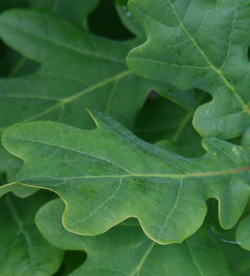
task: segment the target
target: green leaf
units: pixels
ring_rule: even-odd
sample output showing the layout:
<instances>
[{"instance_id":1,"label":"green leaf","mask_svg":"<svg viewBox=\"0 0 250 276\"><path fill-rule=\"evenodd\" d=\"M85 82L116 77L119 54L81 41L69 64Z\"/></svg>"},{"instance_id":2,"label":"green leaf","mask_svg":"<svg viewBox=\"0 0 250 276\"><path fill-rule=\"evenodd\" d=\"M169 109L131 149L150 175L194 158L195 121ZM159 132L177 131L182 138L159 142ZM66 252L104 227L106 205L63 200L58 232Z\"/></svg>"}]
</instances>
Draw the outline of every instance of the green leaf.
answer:
<instances>
[{"instance_id":1,"label":"green leaf","mask_svg":"<svg viewBox=\"0 0 250 276\"><path fill-rule=\"evenodd\" d=\"M96 0L92 1L80 0L71 5L72 4L69 0L55 1L44 1L36 0L34 1L29 1L29 6L34 8L35 7L51 8L55 12L62 17L80 26L85 29L87 29L87 15L98 5ZM29 74L37 70L40 65L36 62L32 61L12 50L13 49L8 49L3 60L1 60L1 66L5 76L10 77L15 77ZM4 172L7 173L7 177L8 181L11 181L21 167L20 161L12 156L7 152L5 151L0 142L0 173ZM10 112L11 106L15 105L17 114L17 120L13 122L19 122L18 116L22 113L27 113L27 104L29 108L33 108L31 103L27 103L28 95L25 103L21 101L21 98L15 99L9 102L9 105L3 108L0 103L0 108L3 112L3 115L0 110L0 113L3 123L10 117ZM15 190L14 194L20 197L25 197L34 193L35 189L24 187L21 189ZM6 103L4 100L2 100L3 107ZM6 92L4 92L2 97L6 97ZM20 79L17 84L21 86ZM3 127L0 121L0 129ZM32 90L37 88L35 87L31 87ZM13 87L9 87L10 91ZM23 94L22 90L19 94Z\"/></svg>"},{"instance_id":2,"label":"green leaf","mask_svg":"<svg viewBox=\"0 0 250 276\"><path fill-rule=\"evenodd\" d=\"M146 32L147 40L143 45L132 50L128 57L128 66L135 72L145 77L165 81L181 89L186 90L193 88L199 88L211 94L214 98L210 103L200 106L194 115L194 127L204 136L214 136L226 139L234 138L243 133L250 124L249 95L249 64L247 53L250 42L249 29L250 22L249 11L250 7L246 0L232 0L210 1L193 0L183 1L163 0L159 1L139 0L130 0L129 5L130 11Z\"/></svg>"},{"instance_id":3,"label":"green leaf","mask_svg":"<svg viewBox=\"0 0 250 276\"><path fill-rule=\"evenodd\" d=\"M248 160L249 154L240 147L214 138L208 138L203 141L203 146L209 152L200 158L192 159L185 158L140 140L118 123L100 113L95 113L95 120L98 128L90 131L78 129L58 123L46 122L37 122L15 125L5 131L3 135L3 143L7 150L24 160L24 166L18 175L16 181L34 187L49 189L57 193L67 205L64 215L64 225L68 230L85 235L94 235L102 233L125 219L129 217L137 217L146 234L155 241L162 244L181 242L196 231L201 225L206 213L206 199L211 197L218 199L220 206L219 216L222 227L227 228L234 226L245 208L249 195L249 173Z\"/></svg>"},{"instance_id":4,"label":"green leaf","mask_svg":"<svg viewBox=\"0 0 250 276\"><path fill-rule=\"evenodd\" d=\"M59 248L66 250L79 250L86 251L88 255L86 262L74 272L69 275L105 275L109 276L128 275L171 275L175 276L188 275L231 275L227 264L219 250L210 241L207 236L206 230L203 228L193 236L188 239L181 245L174 245L162 246L157 244L146 237L135 220L128 220L110 230L106 233L102 235L94 237L85 237L71 233L65 230L62 224L61 217L65 206L61 200L55 200L47 204L40 209L36 217L36 223L39 229L44 236L50 243Z\"/></svg>"},{"instance_id":5,"label":"green leaf","mask_svg":"<svg viewBox=\"0 0 250 276\"><path fill-rule=\"evenodd\" d=\"M239 244L236 240L235 235L235 231L238 225L229 230L225 230L220 227L218 216L218 209L219 207L215 199L211 199L207 201L208 207L208 212L205 219L203 226L208 230L208 235L211 240L223 253L228 262L233 275L242 276L249 275L250 271L249 260L250 256L250 252L242 249ZM248 206L244 211L243 216L247 210Z\"/></svg>"},{"instance_id":6,"label":"green leaf","mask_svg":"<svg viewBox=\"0 0 250 276\"><path fill-rule=\"evenodd\" d=\"M1 226L0 231L0 275L6 275L19 276L23 275L28 276L43 276L51 275L58 270L63 257L63 251L54 247L45 240L38 231L34 221L35 215L39 208L51 198L47 193L42 192L26 199L20 199L12 195L6 195L0 202L0 222Z\"/></svg>"},{"instance_id":7,"label":"green leaf","mask_svg":"<svg viewBox=\"0 0 250 276\"><path fill-rule=\"evenodd\" d=\"M236 234L236 239L241 247L245 249L250 251L250 214L249 216L242 220L238 226Z\"/></svg>"},{"instance_id":8,"label":"green leaf","mask_svg":"<svg viewBox=\"0 0 250 276\"><path fill-rule=\"evenodd\" d=\"M4 13L0 18L1 25L0 34L5 42L28 58L41 63L41 69L35 74L22 78L1 80L1 118L6 119L1 121L1 130L6 127L18 121L25 121L37 119L43 119L62 120L78 126L92 125L83 107L90 107L105 111L120 119L124 123L131 127L133 122L132 118L145 100L146 94L144 87L140 89L141 79L132 74L127 68L125 62L125 57L130 48L122 43L96 37L80 30L62 21L53 14L45 11L23 11L17 10ZM17 111L12 112L8 118L3 118L10 106ZM118 106L113 103L120 102L127 102L127 106ZM136 96L133 91L137 91Z\"/></svg>"},{"instance_id":9,"label":"green leaf","mask_svg":"<svg viewBox=\"0 0 250 276\"><path fill-rule=\"evenodd\" d=\"M242 135L241 143L244 148L249 149L250 149L250 128L248 128L245 132L243 136Z\"/></svg>"},{"instance_id":10,"label":"green leaf","mask_svg":"<svg viewBox=\"0 0 250 276\"><path fill-rule=\"evenodd\" d=\"M63 261L61 266L59 270L52 276L67 276L69 275L75 270L83 264L87 257L87 255L85 252L76 250L78 251L67 251L65 252Z\"/></svg>"},{"instance_id":11,"label":"green leaf","mask_svg":"<svg viewBox=\"0 0 250 276\"><path fill-rule=\"evenodd\" d=\"M0 36L11 46L22 53L26 57L41 63L41 67L38 72L28 76L0 80L1 89L0 96L0 133L7 127L17 122L38 119L61 120L73 125L88 127L93 125L84 108L86 106L95 108L111 114L119 120L132 127L134 118L144 101L147 94L145 87L141 82L141 78L136 77L126 68L125 57L130 48L123 44L95 37L79 30L62 21L52 14L44 11L11 11L1 15ZM19 164L0 147L1 154L0 167L0 172L5 171L9 181L15 173L15 169ZM127 103L121 107L120 102Z\"/></svg>"},{"instance_id":12,"label":"green leaf","mask_svg":"<svg viewBox=\"0 0 250 276\"><path fill-rule=\"evenodd\" d=\"M8 181L13 178L21 167L22 163L20 159L15 158L8 153L4 148L0 141L0 173L7 172L8 170Z\"/></svg>"},{"instance_id":13,"label":"green leaf","mask_svg":"<svg viewBox=\"0 0 250 276\"><path fill-rule=\"evenodd\" d=\"M92 13L90 15L88 19L89 27L90 31L95 34L104 37L111 39L118 40L126 40L134 38L133 34L122 24L121 19L118 14L115 5L115 0L100 0L97 9Z\"/></svg>"},{"instance_id":14,"label":"green leaf","mask_svg":"<svg viewBox=\"0 0 250 276\"><path fill-rule=\"evenodd\" d=\"M68 0L53 0L55 1L47 0L27 0L22 3L22 6L28 6L31 8L45 8L49 9L65 20L70 22L76 26L78 26L86 30L88 29L87 22L87 18L90 12L97 6L98 0L94 0L90 1L86 0L75 0L72 6L72 1ZM13 77L25 75L35 72L38 69L39 65L38 63L30 60L9 48L4 51L5 52L3 60L0 60L1 70L2 75L6 77ZM12 3L13 7L18 7L17 3ZM18 0L18 4L21 5L20 0Z\"/></svg>"},{"instance_id":15,"label":"green leaf","mask_svg":"<svg viewBox=\"0 0 250 276\"><path fill-rule=\"evenodd\" d=\"M4 13L0 18L0 35L6 43L27 57L41 63L41 68L37 73L23 78L7 79L2 79L0 83L2 87L1 94L0 118L5 118L0 121L1 131L8 126L21 121L28 121L36 119L42 119L59 120L75 126L93 126L86 111L83 107L93 108L111 115L128 127L133 128L134 119L144 102L148 93L156 86L155 82L145 80L132 74L125 64L125 58L131 47L131 43L118 42L94 36L86 32L81 31L61 20L51 13L44 11L33 11L17 10ZM16 112L9 113L10 108ZM166 85L167 90L170 87Z\"/></svg>"},{"instance_id":16,"label":"green leaf","mask_svg":"<svg viewBox=\"0 0 250 276\"><path fill-rule=\"evenodd\" d=\"M192 125L192 118L195 110L186 110L163 98L159 97L157 98L149 99L139 114L136 121L135 131L134 131L137 136L146 141L153 143L157 142L157 146L161 146L179 154L189 157L197 157L201 155L205 152L201 145L201 137L194 129Z\"/></svg>"},{"instance_id":17,"label":"green leaf","mask_svg":"<svg viewBox=\"0 0 250 276\"><path fill-rule=\"evenodd\" d=\"M0 142L0 176L5 174L6 178L6 179L5 183L10 183L22 166L22 164L21 160L13 156L6 151L2 145L1 140ZM0 197L7 192L8 192L12 191L15 195L19 197L24 198L31 195L37 191L38 189L34 188L17 185L14 184L6 187L0 191Z\"/></svg>"},{"instance_id":18,"label":"green leaf","mask_svg":"<svg viewBox=\"0 0 250 276\"><path fill-rule=\"evenodd\" d=\"M127 6L128 0L116 0L115 2L117 10L118 13L123 23L128 29L129 30L139 38L143 40L145 40L145 35L142 29L130 12Z\"/></svg>"},{"instance_id":19,"label":"green leaf","mask_svg":"<svg viewBox=\"0 0 250 276\"><path fill-rule=\"evenodd\" d=\"M55 1L47 0L27 0L31 8L47 8L53 11L62 18L70 22L76 26L80 27L87 30L88 29L87 18L90 12L91 12L97 7L98 1L99 0L74 0L74 3L70 0L53 0Z\"/></svg>"},{"instance_id":20,"label":"green leaf","mask_svg":"<svg viewBox=\"0 0 250 276\"><path fill-rule=\"evenodd\" d=\"M36 120L43 120L62 121L68 124L79 127L90 128L94 126L84 107L93 108L111 115L129 128L133 128L135 117L142 106L149 91L158 87L168 93L169 86L142 79L133 74L127 67L124 59L134 43L117 42L97 37L74 27L56 17L53 13L44 11L13 10L0 15L0 35L7 44L17 50L25 57L40 63L41 67L36 73L26 76L8 79L0 79L1 90L0 95L0 133L7 127L18 122ZM12 181L12 176L16 171L6 164L11 163L16 168L16 161L5 152L1 154L0 167L0 173L3 171L7 172L8 181ZM192 103L193 94L189 97L182 97L189 107ZM179 94L177 99L170 90L169 95L178 102ZM0 151L3 151L0 144Z\"/></svg>"},{"instance_id":21,"label":"green leaf","mask_svg":"<svg viewBox=\"0 0 250 276\"><path fill-rule=\"evenodd\" d=\"M249 258L250 260L250 252L245 250L241 248L239 243L235 240L235 230L236 226L234 228L228 231L223 231L221 228L219 231L212 228L211 231L208 232L209 236L212 241L216 246L218 248L222 251L228 262L233 275L238 276L242 276L249 275L250 273Z\"/></svg>"}]
</instances>

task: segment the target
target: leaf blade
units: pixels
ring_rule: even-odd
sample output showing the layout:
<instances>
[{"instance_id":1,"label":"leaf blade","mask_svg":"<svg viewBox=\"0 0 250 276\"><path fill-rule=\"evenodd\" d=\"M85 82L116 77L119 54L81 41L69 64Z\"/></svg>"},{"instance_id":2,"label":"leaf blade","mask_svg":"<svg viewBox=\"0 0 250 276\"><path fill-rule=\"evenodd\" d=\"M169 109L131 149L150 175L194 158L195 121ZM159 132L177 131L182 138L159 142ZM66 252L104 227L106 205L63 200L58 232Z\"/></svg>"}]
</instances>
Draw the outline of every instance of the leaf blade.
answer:
<instances>
[{"instance_id":1,"label":"leaf blade","mask_svg":"<svg viewBox=\"0 0 250 276\"><path fill-rule=\"evenodd\" d=\"M146 31L147 37L147 42L131 51L127 60L130 69L141 75L151 78L166 81L182 89L200 88L210 93L214 98L212 102L198 109L194 119L194 125L203 136L215 136L227 139L239 136L249 125L249 97L248 92L249 80L249 65L246 52L249 44L245 38L249 23L246 16L249 8L244 1L222 1L218 3L202 3L198 1L174 2L166 0L153 5L148 0L142 1L133 0L128 3L131 11ZM238 41L243 41L239 48ZM222 97L224 102L219 101Z\"/></svg>"},{"instance_id":2,"label":"leaf blade","mask_svg":"<svg viewBox=\"0 0 250 276\"><path fill-rule=\"evenodd\" d=\"M209 240L205 229L203 229L180 245L175 245L161 246L148 239L141 230L135 220L132 219L125 221L101 236L89 237L84 237L68 232L64 229L61 221L61 217L65 206L60 200L56 200L47 204L40 209L36 217L36 224L41 232L53 245L66 250L83 250L87 252L88 256L87 261L71 275L97 275L101 274L110 275L128 275L133 276L138 274L149 275L162 275L166 274L171 275L201 274L206 275L212 274L217 275L231 275L227 265L223 257L219 251ZM57 233L61 233L61 239L59 239ZM120 258L125 262L119 262Z\"/></svg>"},{"instance_id":3,"label":"leaf blade","mask_svg":"<svg viewBox=\"0 0 250 276\"><path fill-rule=\"evenodd\" d=\"M0 218L1 222L0 253L2 261L0 264L0 271L2 275L44 275L53 274L59 267L63 257L63 251L54 247L45 240L40 234L34 223L34 218L37 211L41 206L51 198L47 194L41 193L24 200L17 198L12 195L6 195L0 202L1 211Z\"/></svg>"},{"instance_id":4,"label":"leaf blade","mask_svg":"<svg viewBox=\"0 0 250 276\"><path fill-rule=\"evenodd\" d=\"M26 161L16 180L27 185L49 189L57 193L68 204L64 214L64 225L71 231L87 235L95 235L106 231L111 227L131 216L139 219L144 230L150 238L160 243L180 242L199 228L206 213L205 199L213 197L217 198L221 204L220 213L221 224L226 228L230 228L235 224L242 213L249 197L248 182L249 167L247 165L247 153L241 148L213 138L206 139L205 147L208 153L201 158L193 159L184 158L177 155L141 141L119 124L100 113L95 113L95 120L99 128L90 131L82 130L60 124L48 122L31 123L15 125L4 132L3 143L8 150ZM240 205L234 197L234 190L241 199ZM234 180L241 184L237 188L234 184ZM230 196L230 204L226 201ZM235 160L235 150L238 156ZM185 227L180 226L180 220ZM144 201L137 200L144 197Z\"/></svg>"}]
</instances>

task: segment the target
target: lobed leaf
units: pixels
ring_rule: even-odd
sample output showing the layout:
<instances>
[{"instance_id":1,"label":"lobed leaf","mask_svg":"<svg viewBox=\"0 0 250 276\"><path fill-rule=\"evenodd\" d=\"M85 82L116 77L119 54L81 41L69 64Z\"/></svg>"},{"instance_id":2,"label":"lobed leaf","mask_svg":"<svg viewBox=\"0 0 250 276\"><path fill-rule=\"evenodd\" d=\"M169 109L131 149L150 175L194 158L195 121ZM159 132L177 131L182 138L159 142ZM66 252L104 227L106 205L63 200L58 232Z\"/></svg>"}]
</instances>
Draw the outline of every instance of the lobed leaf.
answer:
<instances>
[{"instance_id":1,"label":"lobed leaf","mask_svg":"<svg viewBox=\"0 0 250 276\"><path fill-rule=\"evenodd\" d=\"M87 22L87 18L89 14L98 4L98 0L89 1L87 0L75 0L73 6L71 1L69 0L52 1L48 0L30 0L22 1L18 0L16 4L13 0L11 2L8 0L9 4L13 5L16 9L20 5L21 7L38 8L43 8L49 9L65 20L69 22L86 30L88 29ZM0 73L5 77L15 77L30 74L36 71L39 67L38 63L30 60L25 57L12 49L5 46L4 54L0 61L1 69ZM2 0L1 2L3 5L4 3ZM10 7L6 6L5 9ZM7 3L4 4L7 5Z\"/></svg>"},{"instance_id":2,"label":"lobed leaf","mask_svg":"<svg viewBox=\"0 0 250 276\"><path fill-rule=\"evenodd\" d=\"M29 11L13 10L2 14L0 18L0 34L3 40L26 57L42 64L39 71L31 75L15 78L0 80L1 89L0 96L0 134L6 127L18 122L39 119L47 119L55 121L63 121L76 126L92 127L92 123L83 107L93 107L104 112L111 114L119 120L131 127L137 111L143 103L148 93L141 82L141 78L135 76L126 68L125 57L130 48L119 42L110 41L93 36L74 27L61 20L51 13L44 11ZM0 146L1 153L0 172L4 171L8 173L8 180L14 175L19 164Z\"/></svg>"},{"instance_id":3,"label":"lobed leaf","mask_svg":"<svg viewBox=\"0 0 250 276\"><path fill-rule=\"evenodd\" d=\"M62 18L67 21L70 22L76 26L77 26L86 30L88 29L88 25L87 20L89 14L97 7L99 0L91 0L93 1L85 0L76 0L73 2L69 0L52 1L50 0L26 0L29 4L30 8L45 8L49 9L53 11Z\"/></svg>"},{"instance_id":4,"label":"lobed leaf","mask_svg":"<svg viewBox=\"0 0 250 276\"><path fill-rule=\"evenodd\" d=\"M79 250L86 251L88 256L87 261L70 275L105 275L109 276L128 275L132 276L137 275L179 275L177 276L186 275L231 275L226 262L222 254L210 241L204 228L200 229L196 234L188 239L180 245L174 245L162 246L157 244L146 237L135 220L130 219L113 228L103 235L92 237L85 237L68 232L62 225L61 217L65 206L61 200L54 200L42 207L39 211L36 217L36 223L39 229L44 236L50 243L59 248L66 250Z\"/></svg>"},{"instance_id":5,"label":"lobed leaf","mask_svg":"<svg viewBox=\"0 0 250 276\"><path fill-rule=\"evenodd\" d=\"M44 193L38 193L38 194L27 199L20 199L11 195L6 195L0 202L0 222L1 226L0 231L0 275L37 276L44 276L51 275L58 270L62 260L64 252L54 247L41 236L34 222L34 218L39 208L48 201L52 197Z\"/></svg>"},{"instance_id":6,"label":"lobed leaf","mask_svg":"<svg viewBox=\"0 0 250 276\"><path fill-rule=\"evenodd\" d=\"M55 1L57 2L35 0L35 1L19 2L18 4L24 6L28 3L31 8L47 8L51 10L67 20L80 26L85 29L87 29L87 15L98 5L96 0L90 2L85 0L76 1L79 3L74 2L74 6L69 0ZM38 64L15 52L11 49L7 49L5 56L1 61L2 69L5 75L9 77L15 77L29 74L35 70L37 70ZM21 167L21 162L12 156L3 148L0 142L0 173L6 173L8 181L11 181ZM37 190L25 187L21 187L23 188L14 190L14 194L20 197L25 197L34 193ZM27 113L27 108L20 99L16 105L16 110L11 110L12 113L18 113L14 122L18 122L20 113ZM10 102L6 109L0 106L3 112L2 117L2 122L6 123L6 119L10 117L11 105L14 105L15 100ZM28 108L32 109L32 102L26 103ZM17 5L17 3L8 3L12 5ZM7 104L3 100L3 105ZM0 129L3 127L0 123ZM1 3L6 5L8 4L6 3ZM35 90L35 87L31 88Z\"/></svg>"},{"instance_id":7,"label":"lobed leaf","mask_svg":"<svg viewBox=\"0 0 250 276\"><path fill-rule=\"evenodd\" d=\"M21 53L24 57L40 63L40 69L34 74L7 79L0 79L1 90L0 95L0 134L7 127L15 123L36 120L44 120L61 121L74 126L88 128L94 127L84 107L93 108L111 115L129 128L133 128L135 117L142 106L149 92L154 88L170 90L169 86L145 80L133 74L127 67L125 63L125 57L135 43L120 42L100 38L78 29L55 16L52 12L37 10L14 10L3 13L0 17L0 36L9 46ZM20 165L6 153L0 144L0 172L7 172L9 182L16 173L16 168ZM193 105L193 94L181 98L178 91L176 98L173 91L169 93L170 97L188 106ZM94 3L88 4L84 1L86 7L85 14ZM68 2L59 2L64 7Z\"/></svg>"},{"instance_id":8,"label":"lobed leaf","mask_svg":"<svg viewBox=\"0 0 250 276\"><path fill-rule=\"evenodd\" d=\"M94 113L98 128L94 130L82 130L61 124L50 122L38 122L14 125L3 133L3 143L7 150L18 157L24 160L24 166L17 176L16 182L30 186L48 189L57 193L67 205L64 215L64 224L67 229L73 232L85 235L96 235L102 233L127 218L132 217L137 217L146 234L155 241L162 244L181 242L196 231L201 225L206 214L206 199L214 197L219 201L219 212L220 222L223 228L230 228L235 225L246 205L249 197L249 170L248 161L249 153L244 151L241 147L213 138L208 138L203 141L203 146L208 152L204 156L194 159L188 159L140 140L118 123L100 113Z\"/></svg>"},{"instance_id":9,"label":"lobed leaf","mask_svg":"<svg viewBox=\"0 0 250 276\"><path fill-rule=\"evenodd\" d=\"M185 275L231 275L227 264L221 253L226 257L233 275L245 275L249 273L249 203L249 115L249 53L249 6L245 0L184 0L124 0L100 1L98 8L87 20L88 15L98 4L98 0L53 1L47 0L3 0L0 5L1 11L14 5L48 8L53 12L42 10L13 10L0 14L0 75L7 79L0 79L0 137L5 129L2 142L13 155L9 154L0 143L0 197L5 195L0 202L0 275L7 275ZM102 113L94 112L97 128L93 130L94 124L86 111L85 107L109 114L148 142L169 138L153 146L140 140L123 127ZM20 197L28 197L40 188L56 192L64 202L57 200L43 206L55 194L42 191L24 201L5 193L12 192ZM200 137L193 129L191 122L193 115L195 128L204 136L215 136L226 139L237 138L228 143L215 138L206 138L201 149ZM121 24L115 10L115 6L122 22L137 38L125 41L114 41L95 36L89 32L116 39L125 39L132 37ZM70 274L80 263L73 263L84 250L89 258L80 268ZM37 119L63 122L71 126L50 122L24 123L12 126L16 123L32 121ZM182 107L163 99L151 100L152 90ZM204 105L204 94L203 90L212 94L212 101ZM35 221L49 243L44 240L34 224L34 216L42 205ZM63 250L78 250L72 257L68 252L62 262ZM132 48L128 61L131 71L126 65L125 57ZM184 241L181 245L160 245ZM152 80L148 80L135 75L131 70L137 73ZM23 164L24 159L24 165L18 176L14 177ZM137 115L147 98L143 110Z\"/></svg>"},{"instance_id":10,"label":"lobed leaf","mask_svg":"<svg viewBox=\"0 0 250 276\"><path fill-rule=\"evenodd\" d=\"M145 40L145 35L142 29L130 12L127 6L128 0L116 0L115 2L117 11L120 17L122 22L127 28L129 30L135 35L142 40Z\"/></svg>"},{"instance_id":11,"label":"lobed leaf","mask_svg":"<svg viewBox=\"0 0 250 276\"><path fill-rule=\"evenodd\" d=\"M194 129L192 125L192 118L194 113L194 109L188 110L178 106L172 102L161 97L156 97L158 98L148 100L141 111L139 113L136 122L134 131L136 135L145 141L156 144L186 157L196 157L205 153L205 152L201 144L201 137Z\"/></svg>"},{"instance_id":12,"label":"lobed leaf","mask_svg":"<svg viewBox=\"0 0 250 276\"><path fill-rule=\"evenodd\" d=\"M186 1L176 0L159 0L155 1L145 0L130 0L129 5L130 11L146 32L147 40L143 45L132 50L128 57L127 62L131 70L145 77L165 81L181 89L186 90L193 88L199 88L211 94L214 98L210 103L200 106L195 114L194 125L202 136L213 136L228 139L240 136L249 126L250 120L249 101L249 87L250 83L248 54L249 40L249 6L245 0L230 0L214 1L190 0Z\"/></svg>"},{"instance_id":13,"label":"lobed leaf","mask_svg":"<svg viewBox=\"0 0 250 276\"><path fill-rule=\"evenodd\" d=\"M250 231L250 214L249 216L243 219L238 226L236 234L236 239L241 247L245 249L250 251L250 239L249 235Z\"/></svg>"},{"instance_id":14,"label":"lobed leaf","mask_svg":"<svg viewBox=\"0 0 250 276\"><path fill-rule=\"evenodd\" d=\"M228 264L229 262L230 269L233 275L237 275L241 276L245 275L249 275L250 271L249 261L250 257L250 252L246 250L243 249L235 237L235 231L238 227L235 227L229 230L225 231L219 228L215 229L217 228L212 227L208 232L210 240L217 246L215 247L219 248L227 260Z\"/></svg>"},{"instance_id":15,"label":"lobed leaf","mask_svg":"<svg viewBox=\"0 0 250 276\"><path fill-rule=\"evenodd\" d=\"M125 116L120 110L124 108L131 115L136 113L137 105L141 97L143 102L146 96L146 92L138 89L136 96L133 92L138 87L140 80L127 69L125 62L125 57L130 48L125 44L96 37L86 32L79 30L56 17L53 13L46 11L33 11L15 10L4 13L0 19L1 23L0 34L3 40L29 58L41 63L41 69L35 74L22 78L1 80L2 89L1 96L1 115L5 115L8 107L12 104L12 108L17 108L16 112L12 112L6 120L1 122L2 129L18 121L27 121L37 119L52 119L63 120L75 125L83 125L86 120L90 123L83 106L94 107L104 111L108 111L118 117ZM118 108L111 104L117 101L132 103L128 98L133 95L139 100L133 100L133 104ZM131 119L127 114L127 118L120 118L124 123L131 126Z\"/></svg>"}]
</instances>

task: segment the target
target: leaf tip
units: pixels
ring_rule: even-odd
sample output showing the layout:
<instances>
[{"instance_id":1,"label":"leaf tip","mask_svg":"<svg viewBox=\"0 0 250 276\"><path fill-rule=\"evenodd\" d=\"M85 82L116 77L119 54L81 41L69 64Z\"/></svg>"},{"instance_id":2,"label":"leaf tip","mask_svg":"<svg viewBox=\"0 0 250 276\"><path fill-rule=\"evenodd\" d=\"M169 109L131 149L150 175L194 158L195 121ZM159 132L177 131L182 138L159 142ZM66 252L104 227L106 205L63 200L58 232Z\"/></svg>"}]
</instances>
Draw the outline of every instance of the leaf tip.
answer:
<instances>
[{"instance_id":1,"label":"leaf tip","mask_svg":"<svg viewBox=\"0 0 250 276\"><path fill-rule=\"evenodd\" d=\"M95 111L96 110L91 110L85 107L85 109L89 114L93 120L97 128L100 128L101 126L101 120L99 120L100 115L99 112Z\"/></svg>"}]
</instances>

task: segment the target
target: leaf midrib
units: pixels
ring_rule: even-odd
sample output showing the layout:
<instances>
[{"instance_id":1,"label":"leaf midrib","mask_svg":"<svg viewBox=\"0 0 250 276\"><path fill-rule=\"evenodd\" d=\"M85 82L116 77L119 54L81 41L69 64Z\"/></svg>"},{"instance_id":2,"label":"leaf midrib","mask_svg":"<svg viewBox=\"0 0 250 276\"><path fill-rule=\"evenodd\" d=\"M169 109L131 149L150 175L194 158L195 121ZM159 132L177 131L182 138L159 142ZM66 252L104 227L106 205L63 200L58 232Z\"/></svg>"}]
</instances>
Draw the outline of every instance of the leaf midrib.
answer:
<instances>
[{"instance_id":1,"label":"leaf midrib","mask_svg":"<svg viewBox=\"0 0 250 276\"><path fill-rule=\"evenodd\" d=\"M180 25L180 26L187 35L188 36L190 40L199 51L205 60L212 69L213 70L217 73L222 80L229 89L235 96L242 106L244 111L248 113L248 115L250 115L250 111L248 107L245 103L241 98L238 93L230 83L225 77L220 69L217 69L212 63L204 52L197 43L189 32L183 24L183 23L178 14L173 4L168 0L168 2L172 9ZM231 36L233 34L230 34L230 38Z\"/></svg>"},{"instance_id":2,"label":"leaf midrib","mask_svg":"<svg viewBox=\"0 0 250 276\"><path fill-rule=\"evenodd\" d=\"M178 178L199 177L207 177L223 175L229 174L233 174L250 170L250 166L242 167L235 169L221 171L209 172L190 173L182 174L156 174L158 173L152 174L142 174L134 173L129 171L125 168L118 164L110 160L105 159L85 152L83 152L70 148L60 145L60 146L48 143L43 141L39 141L30 139L22 139L15 137L8 137L13 140L24 141L43 144L48 146L52 146L57 148L61 148L72 151L92 157L111 164L116 166L127 172L128 172L128 174L120 175L112 175L84 176L72 177L68 178L69 179L77 179L84 178L82 179L93 178L118 178L139 177L145 177L166 178ZM67 178L57 178L60 179L67 179Z\"/></svg>"},{"instance_id":3,"label":"leaf midrib","mask_svg":"<svg viewBox=\"0 0 250 276\"><path fill-rule=\"evenodd\" d=\"M18 227L19 232L23 235L28 247L28 252L30 259L33 272L34 273L36 273L36 268L34 263L33 256L31 252L32 245L31 242L28 232L24 230L22 221L21 220L18 215L17 211L8 195L6 197L6 202L13 216L14 220L16 223Z\"/></svg>"},{"instance_id":4,"label":"leaf midrib","mask_svg":"<svg viewBox=\"0 0 250 276\"><path fill-rule=\"evenodd\" d=\"M34 116L18 122L19 123L27 122L38 119L40 117L45 115L49 113L55 109L61 106L63 107L66 104L70 103L75 100L76 100L82 96L91 92L114 81L117 81L133 73L129 70L127 70L106 79L105 80L98 83L87 88L82 91L78 92L75 94L71 96L65 98L61 100L58 99L56 104L55 104L38 114L37 114ZM6 128L6 127L1 129L0 130L0 135ZM110 96L108 100L109 102L110 100ZM46 100L46 98L43 99Z\"/></svg>"},{"instance_id":5,"label":"leaf midrib","mask_svg":"<svg viewBox=\"0 0 250 276\"><path fill-rule=\"evenodd\" d=\"M203 51L199 46L185 27L177 13L177 12L173 4L168 0L169 4L173 10L177 19L179 22L180 26L187 35L188 36L190 40L199 51L209 66L210 67L202 67L204 70L205 68L214 70L216 73L222 80L229 89L235 96L238 101L241 105L243 109L243 111L250 115L250 111L249 108L241 98L237 91L234 88L227 79L226 79L221 70L223 68L218 69L215 67ZM163 25L164 24L151 17L144 12L140 10L131 2L130 5L140 13L142 13L146 16L155 21L158 23ZM161 61L156 61L151 60L151 62L160 63L164 63ZM139 58L135 57L130 57L130 59L138 59L143 60L143 59ZM198 68L195 66L190 66L190 67L194 68ZM177 66L177 64L176 64L172 64L170 65ZM184 67L189 67L187 66L181 66ZM145 60L148 61L148 59L144 59Z\"/></svg>"},{"instance_id":6,"label":"leaf midrib","mask_svg":"<svg viewBox=\"0 0 250 276\"><path fill-rule=\"evenodd\" d=\"M186 240L187 248L193 261L194 265L200 274L201 276L204 275L203 271L201 270L200 266L197 261L193 253L190 244L189 246L189 242L190 241Z\"/></svg>"},{"instance_id":7,"label":"leaf midrib","mask_svg":"<svg viewBox=\"0 0 250 276\"><path fill-rule=\"evenodd\" d=\"M138 273L139 273L148 257L149 257L150 254L153 249L153 247L157 244L154 242L152 242L141 259L141 260L135 270L130 274L128 274L128 276L132 276L139 275Z\"/></svg>"},{"instance_id":8,"label":"leaf midrib","mask_svg":"<svg viewBox=\"0 0 250 276\"><path fill-rule=\"evenodd\" d=\"M41 176L35 176L28 178L31 179L42 178L43 180L47 178L51 179L60 180L60 181L65 180L86 179L91 179L120 178L137 178L135 177L142 178L175 178L179 179L188 178L194 178L219 176L224 175L230 175L243 172L250 171L250 166L246 166L231 170L220 171L216 171L200 173L175 174L140 174L136 173L130 174L105 175L90 175L71 177L58 177L39 175ZM22 179L18 181L17 181L24 185L25 185L25 183L21 183Z\"/></svg>"}]
</instances>

